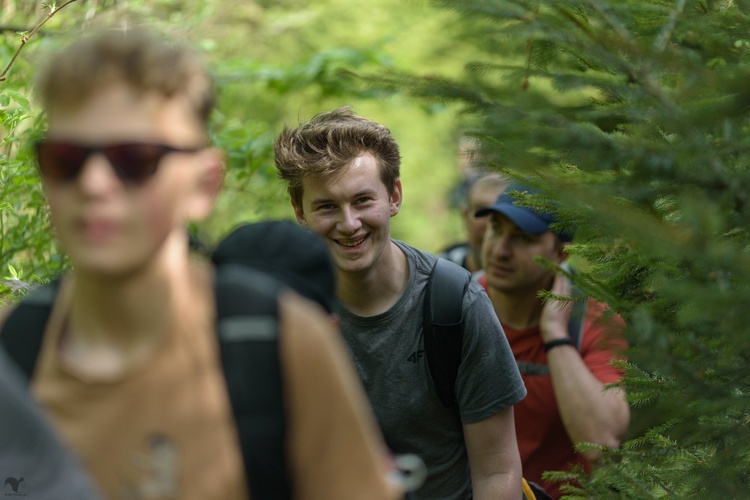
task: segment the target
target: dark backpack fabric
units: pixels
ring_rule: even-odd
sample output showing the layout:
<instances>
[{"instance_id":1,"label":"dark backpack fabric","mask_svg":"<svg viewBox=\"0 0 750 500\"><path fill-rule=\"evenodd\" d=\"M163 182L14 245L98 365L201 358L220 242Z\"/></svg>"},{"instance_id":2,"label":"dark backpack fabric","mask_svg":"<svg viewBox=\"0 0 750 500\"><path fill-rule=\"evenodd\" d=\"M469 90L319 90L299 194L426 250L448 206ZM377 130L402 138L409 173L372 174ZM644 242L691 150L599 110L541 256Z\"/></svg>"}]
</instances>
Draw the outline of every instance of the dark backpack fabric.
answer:
<instances>
[{"instance_id":1,"label":"dark backpack fabric","mask_svg":"<svg viewBox=\"0 0 750 500\"><path fill-rule=\"evenodd\" d=\"M444 406L450 407L456 404L456 379L461 358L463 337L463 298L471 278L471 274L461 266L439 257L432 269L425 296L423 328L425 357L434 388Z\"/></svg>"},{"instance_id":2,"label":"dark backpack fabric","mask_svg":"<svg viewBox=\"0 0 750 500\"><path fill-rule=\"evenodd\" d=\"M11 315L6 318L0 337L0 342L25 376L27 381L31 379L35 367L38 354L40 350L45 326L48 320L57 291L59 281L55 280L49 284L32 290L18 305Z\"/></svg>"},{"instance_id":3,"label":"dark backpack fabric","mask_svg":"<svg viewBox=\"0 0 750 500\"><path fill-rule=\"evenodd\" d=\"M282 386L283 381L278 350L278 311L277 296L283 285L272 277L241 266L227 265L217 267L216 282L217 330L222 363L233 412L236 420L247 480L252 498L262 500L286 499L293 497L286 454L286 412L284 406ZM18 304L3 326L0 341L26 377L27 382L31 379L41 345L45 326L49 317L57 288L55 282L33 291Z\"/></svg>"},{"instance_id":4,"label":"dark backpack fabric","mask_svg":"<svg viewBox=\"0 0 750 500\"><path fill-rule=\"evenodd\" d=\"M284 403L283 377L279 353L279 337L278 294L283 288L282 284L270 276L238 265L217 266L216 283L216 302L220 353L230 399L238 430L247 479L252 499L288 499L293 497L287 459L287 416Z\"/></svg>"}]
</instances>

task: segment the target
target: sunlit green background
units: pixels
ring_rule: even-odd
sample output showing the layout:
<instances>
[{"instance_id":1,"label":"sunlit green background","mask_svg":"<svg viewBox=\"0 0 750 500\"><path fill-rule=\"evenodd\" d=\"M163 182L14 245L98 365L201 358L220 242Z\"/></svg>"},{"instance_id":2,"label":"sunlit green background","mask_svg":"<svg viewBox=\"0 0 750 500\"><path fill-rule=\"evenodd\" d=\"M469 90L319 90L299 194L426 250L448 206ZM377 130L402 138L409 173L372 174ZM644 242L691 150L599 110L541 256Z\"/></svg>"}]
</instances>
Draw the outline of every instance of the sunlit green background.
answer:
<instances>
[{"instance_id":1,"label":"sunlit green background","mask_svg":"<svg viewBox=\"0 0 750 500\"><path fill-rule=\"evenodd\" d=\"M175 39L186 41L201 50L218 78L220 103L214 122L215 140L230 156L227 187L212 218L201 227L205 237L212 241L236 224L248 220L292 216L284 186L275 178L270 142L284 124L295 125L322 111L349 104L361 115L380 121L391 129L402 148L402 177L405 198L402 212L393 220L393 236L433 252L463 236L457 211L447 206L451 189L462 180L456 159L460 120L454 108L442 102L419 103L396 92L378 90L357 77L391 70L454 76L459 74L466 58L458 54L471 51L454 41L456 25L454 13L437 9L425 2L386 0L246 1L205 0L97 2L78 1L57 4L58 10L21 51L2 86L29 95L35 63L46 53L101 25L129 26L148 22ZM49 12L40 1L4 0L0 22L3 26L0 61L4 67L22 42L20 33L31 31ZM32 98L29 116L40 112ZM34 119L29 117L21 127L31 127ZM37 120L35 127L43 127L43 121Z\"/></svg>"},{"instance_id":2,"label":"sunlit green background","mask_svg":"<svg viewBox=\"0 0 750 500\"><path fill-rule=\"evenodd\" d=\"M294 125L316 113L345 105L390 127L402 147L405 205L394 221L393 236L432 252L463 236L456 210L448 206L450 191L462 180L457 161L457 138L467 116L477 117L484 157L513 176L534 177L561 209L561 221L578 229L569 253L582 264L571 280L586 293L606 303L626 321L629 342L626 382L635 419L626 445L611 454L612 462L578 478L587 486L579 498L745 498L750 480L750 380L747 375L750 289L750 114L750 3L746 0L459 0L255 0L79 0L55 5L60 10L42 26L51 4L26 0L0 0L0 159L0 303L18 298L18 283L43 281L60 272L67 264L53 242L41 189L27 144L44 130L44 118L34 100L30 85L41 56L100 25L149 24L200 49L218 79L220 104L212 126L214 142L229 154L227 188L213 217L198 229L211 242L239 222L292 215L284 188L275 177L270 144L284 124ZM430 77L419 81L398 77L399 72Z\"/></svg>"}]
</instances>

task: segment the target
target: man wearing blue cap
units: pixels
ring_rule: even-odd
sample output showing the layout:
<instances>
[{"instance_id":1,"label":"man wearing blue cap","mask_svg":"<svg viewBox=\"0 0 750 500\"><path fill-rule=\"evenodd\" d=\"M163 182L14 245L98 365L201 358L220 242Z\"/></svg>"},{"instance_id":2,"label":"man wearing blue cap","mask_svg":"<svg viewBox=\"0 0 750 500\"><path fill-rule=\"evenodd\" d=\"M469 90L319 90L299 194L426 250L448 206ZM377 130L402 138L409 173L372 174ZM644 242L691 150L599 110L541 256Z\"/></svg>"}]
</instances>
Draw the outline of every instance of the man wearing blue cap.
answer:
<instances>
[{"instance_id":1,"label":"man wearing blue cap","mask_svg":"<svg viewBox=\"0 0 750 500\"><path fill-rule=\"evenodd\" d=\"M574 464L581 464L587 471L601 453L595 451L575 452L574 443L595 443L608 446L618 446L629 424L630 413L624 392L619 389L605 389L604 385L619 381L622 375L610 362L626 344L617 335L622 326L621 321L603 317L605 305L589 298L577 341L571 339L569 328L571 309L555 301L543 302L539 295L540 290L548 290L557 295L569 296L571 292L568 280L562 275L556 275L538 262L538 257L561 266L568 259L565 249L573 235L555 227L555 215L519 204L520 196L536 194L532 188L513 182L492 205L478 210L476 216L490 216L482 251L485 274L480 280L489 294L520 368L528 393L527 397L515 406L516 432L525 478L540 484L554 497L559 496L559 484L543 481L542 472L568 469Z\"/></svg>"}]
</instances>

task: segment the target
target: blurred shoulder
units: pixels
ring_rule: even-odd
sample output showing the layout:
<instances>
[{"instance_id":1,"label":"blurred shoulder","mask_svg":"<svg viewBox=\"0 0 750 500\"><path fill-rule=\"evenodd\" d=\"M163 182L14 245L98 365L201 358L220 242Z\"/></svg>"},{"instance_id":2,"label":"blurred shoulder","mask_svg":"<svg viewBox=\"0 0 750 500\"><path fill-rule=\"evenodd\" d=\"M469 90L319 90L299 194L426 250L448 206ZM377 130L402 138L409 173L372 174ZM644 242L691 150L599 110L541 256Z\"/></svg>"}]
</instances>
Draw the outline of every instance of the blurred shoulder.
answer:
<instances>
[{"instance_id":1,"label":"blurred shoulder","mask_svg":"<svg viewBox=\"0 0 750 500\"><path fill-rule=\"evenodd\" d=\"M587 304L584 331L584 347L589 343L591 348L615 351L623 351L628 348L628 343L626 339L626 324L624 320L621 316L610 309L608 305L589 297Z\"/></svg>"},{"instance_id":2,"label":"blurred shoulder","mask_svg":"<svg viewBox=\"0 0 750 500\"><path fill-rule=\"evenodd\" d=\"M282 340L282 345L290 347L296 351L305 348L317 349L319 343L327 343L338 336L333 317L326 312L319 304L305 298L291 290L283 290L278 297L278 302L280 333Z\"/></svg>"}]
</instances>

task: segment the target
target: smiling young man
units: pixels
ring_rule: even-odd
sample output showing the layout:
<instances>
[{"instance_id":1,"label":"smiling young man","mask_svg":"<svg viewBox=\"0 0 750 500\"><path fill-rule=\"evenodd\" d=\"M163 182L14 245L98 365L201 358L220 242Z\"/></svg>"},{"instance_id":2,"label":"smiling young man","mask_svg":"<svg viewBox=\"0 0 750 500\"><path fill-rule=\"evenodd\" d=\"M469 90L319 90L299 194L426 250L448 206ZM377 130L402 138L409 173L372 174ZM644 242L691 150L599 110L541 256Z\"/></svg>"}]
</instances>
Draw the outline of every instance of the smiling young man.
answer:
<instances>
[{"instance_id":1,"label":"smiling young man","mask_svg":"<svg viewBox=\"0 0 750 500\"><path fill-rule=\"evenodd\" d=\"M189 253L187 221L204 219L211 211L222 180L222 155L208 144L207 122L215 99L209 74L191 50L139 29L109 32L81 39L51 59L42 69L37 87L49 121L46 133L36 146L38 164L56 235L72 264L72 271L62 278L56 291L43 287L29 301L49 300L51 307L31 379L31 389L66 444L73 450L105 498L174 499L247 499L260 475L247 477L237 416L234 412L236 391L230 399L224 353L237 351L239 343L219 345L216 321L218 309L214 267ZM386 480L385 447L343 344L322 309L288 290L270 299L278 310L278 350L286 421L285 461L294 498L320 499L393 498L399 494ZM273 380L244 380L243 390L262 392ZM247 322L233 336L258 335ZM12 310L5 326L19 323Z\"/></svg>"},{"instance_id":2,"label":"smiling young man","mask_svg":"<svg viewBox=\"0 0 750 500\"><path fill-rule=\"evenodd\" d=\"M294 129L285 128L275 141L275 161L281 177L288 183L293 209L299 222L325 238L337 267L338 282L336 311L341 319L342 330L390 449L395 453L418 453L429 468L425 485L414 493L417 498L433 499L452 498L520 498L521 473L513 421L513 405L526 395L517 368L488 298L476 282L471 282L463 300L464 330L462 358L456 382L456 407L444 407L434 389L423 353L423 306L428 278L437 257L390 238L390 219L398 214L402 201L402 187L399 177L400 155L398 146L386 127L361 117L347 107L318 115Z\"/></svg>"},{"instance_id":3,"label":"smiling young man","mask_svg":"<svg viewBox=\"0 0 750 500\"><path fill-rule=\"evenodd\" d=\"M516 429L525 478L540 484L554 497L559 496L559 484L542 481L543 471L566 470L574 463L588 468L601 455L594 451L576 453L572 444L585 442L617 447L628 426L630 412L623 391L619 389L604 390L605 384L617 382L623 375L610 363L626 345L618 334L622 323L612 318L604 318L605 305L591 299L587 301L586 315L582 323L580 347L571 340L568 329L571 310L555 301L543 302L538 293L544 289L561 296L570 296L570 284L563 275L555 275L536 259L542 259L560 265L567 259L565 248L571 240L571 234L549 228L556 220L552 214L540 212L520 204L514 194L535 192L528 187L513 182L493 204L477 211L476 216L489 218L483 246L484 275L479 281L486 287L522 372L529 395L515 407Z\"/></svg>"}]
</instances>

